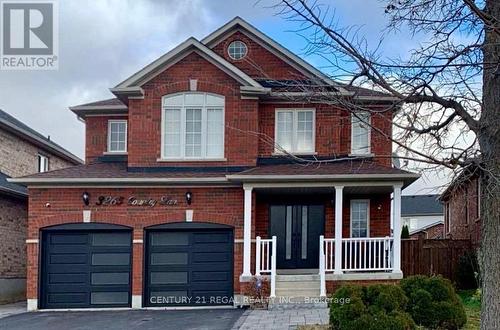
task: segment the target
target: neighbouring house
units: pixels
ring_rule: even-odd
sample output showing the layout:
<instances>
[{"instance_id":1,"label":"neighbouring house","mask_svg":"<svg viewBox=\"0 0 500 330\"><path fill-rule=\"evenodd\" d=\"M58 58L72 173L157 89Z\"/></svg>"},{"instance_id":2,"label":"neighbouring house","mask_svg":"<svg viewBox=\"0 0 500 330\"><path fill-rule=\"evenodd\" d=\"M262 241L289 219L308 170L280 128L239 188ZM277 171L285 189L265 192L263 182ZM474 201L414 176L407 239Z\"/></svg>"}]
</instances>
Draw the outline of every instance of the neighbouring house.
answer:
<instances>
[{"instance_id":1,"label":"neighbouring house","mask_svg":"<svg viewBox=\"0 0 500 330\"><path fill-rule=\"evenodd\" d=\"M402 196L401 205L401 210L402 224L408 227L411 239L422 235L423 238L433 239L438 238L443 238L443 229L444 223L443 206L439 199L439 195L411 195L407 196Z\"/></svg>"},{"instance_id":2,"label":"neighbouring house","mask_svg":"<svg viewBox=\"0 0 500 330\"><path fill-rule=\"evenodd\" d=\"M324 296L342 281L390 281L402 278L400 254L401 210L401 190L420 176L391 166L391 132L393 114L389 111L353 113L337 105L304 100L304 88L342 96L374 109L392 106L394 99L380 92L346 86L336 82L240 18L235 18L202 40L190 38L110 90L117 98L76 106L70 108L86 125L86 165L10 180L29 186L28 309L187 306L244 304L248 286L256 276L265 276L271 282L271 296ZM395 236L391 237L391 212L394 218ZM318 164L315 160L332 160L336 161ZM391 193L395 204L391 209Z\"/></svg>"},{"instance_id":3,"label":"neighbouring house","mask_svg":"<svg viewBox=\"0 0 500 330\"><path fill-rule=\"evenodd\" d=\"M481 186L479 169L475 167L470 167L465 170L451 182L445 191L441 194L440 199L444 205L444 233L446 238L457 239L470 239L473 247L479 247L480 243L481 225L481 209L480 205L481 199Z\"/></svg>"},{"instance_id":4,"label":"neighbouring house","mask_svg":"<svg viewBox=\"0 0 500 330\"><path fill-rule=\"evenodd\" d=\"M28 202L28 190L24 186L6 181L9 177L21 176L63 168L83 163L80 159L42 135L33 130L4 111L0 110L0 257L0 303L16 301L26 298L26 248L25 243L27 236Z\"/></svg>"}]
</instances>

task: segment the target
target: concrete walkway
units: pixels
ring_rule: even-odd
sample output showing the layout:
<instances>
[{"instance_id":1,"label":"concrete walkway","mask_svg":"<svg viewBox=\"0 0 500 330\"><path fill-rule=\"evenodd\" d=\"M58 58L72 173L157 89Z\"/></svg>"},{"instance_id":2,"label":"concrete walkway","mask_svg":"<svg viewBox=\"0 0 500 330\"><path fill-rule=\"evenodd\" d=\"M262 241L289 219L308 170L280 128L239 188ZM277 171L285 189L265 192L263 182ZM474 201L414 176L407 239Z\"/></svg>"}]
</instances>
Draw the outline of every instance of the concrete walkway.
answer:
<instances>
[{"instance_id":1,"label":"concrete walkway","mask_svg":"<svg viewBox=\"0 0 500 330\"><path fill-rule=\"evenodd\" d=\"M249 329L268 330L294 330L300 325L306 325L328 324L329 318L327 308L295 308L297 309L267 310L247 310L242 316L232 329L251 330Z\"/></svg>"},{"instance_id":2,"label":"concrete walkway","mask_svg":"<svg viewBox=\"0 0 500 330\"><path fill-rule=\"evenodd\" d=\"M10 304L0 305L0 319L9 316L17 314L25 313L27 311L26 308L26 303L27 302L23 301L21 302Z\"/></svg>"}]
</instances>

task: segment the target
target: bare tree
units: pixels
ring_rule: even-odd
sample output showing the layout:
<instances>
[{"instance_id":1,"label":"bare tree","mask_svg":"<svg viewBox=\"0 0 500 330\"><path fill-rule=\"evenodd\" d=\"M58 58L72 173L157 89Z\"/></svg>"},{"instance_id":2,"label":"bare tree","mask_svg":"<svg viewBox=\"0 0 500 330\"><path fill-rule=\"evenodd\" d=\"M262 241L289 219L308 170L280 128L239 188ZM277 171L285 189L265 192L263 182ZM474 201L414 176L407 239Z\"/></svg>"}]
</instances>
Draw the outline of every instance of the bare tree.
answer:
<instances>
[{"instance_id":1,"label":"bare tree","mask_svg":"<svg viewBox=\"0 0 500 330\"><path fill-rule=\"evenodd\" d=\"M366 110L374 116L381 116L388 111L394 112L395 135L390 137L404 159L420 162L428 167L444 167L452 170L457 174L472 167L480 169L482 238L480 256L482 279L482 297L481 330L500 329L500 238L500 131L500 0L381 0L387 16L387 29L392 32L406 26L421 40L405 59L385 57L380 46L372 49L357 27L337 25L333 8L323 5L316 0L276 0L274 7L281 16L300 23L300 33L308 39L306 51L321 56L330 63L331 75L338 81L342 81L335 90L326 87L318 89L318 85L308 84L292 88L301 88L302 93L286 93L309 101L338 103L355 115ZM393 101L389 106L375 108L372 103L360 102L356 90L368 86L391 97ZM341 93L344 88L351 93Z\"/></svg>"}]
</instances>

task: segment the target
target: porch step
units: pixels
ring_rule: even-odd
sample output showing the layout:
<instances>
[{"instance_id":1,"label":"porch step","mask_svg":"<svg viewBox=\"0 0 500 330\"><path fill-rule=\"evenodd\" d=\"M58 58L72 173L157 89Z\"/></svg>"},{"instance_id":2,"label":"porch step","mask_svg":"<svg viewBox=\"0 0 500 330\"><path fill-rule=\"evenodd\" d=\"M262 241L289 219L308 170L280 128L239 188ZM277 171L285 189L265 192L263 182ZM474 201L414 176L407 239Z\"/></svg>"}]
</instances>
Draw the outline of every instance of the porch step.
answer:
<instances>
[{"instance_id":1,"label":"porch step","mask_svg":"<svg viewBox=\"0 0 500 330\"><path fill-rule=\"evenodd\" d=\"M277 283L280 282L302 282L311 281L318 282L319 284L320 278L321 277L317 274L310 274L290 275L284 275L278 274L277 273L276 278Z\"/></svg>"},{"instance_id":2,"label":"porch step","mask_svg":"<svg viewBox=\"0 0 500 330\"><path fill-rule=\"evenodd\" d=\"M276 280L276 296L280 297L293 298L297 297L299 300L308 297L319 297L320 291L320 280L319 275L277 275Z\"/></svg>"}]
</instances>

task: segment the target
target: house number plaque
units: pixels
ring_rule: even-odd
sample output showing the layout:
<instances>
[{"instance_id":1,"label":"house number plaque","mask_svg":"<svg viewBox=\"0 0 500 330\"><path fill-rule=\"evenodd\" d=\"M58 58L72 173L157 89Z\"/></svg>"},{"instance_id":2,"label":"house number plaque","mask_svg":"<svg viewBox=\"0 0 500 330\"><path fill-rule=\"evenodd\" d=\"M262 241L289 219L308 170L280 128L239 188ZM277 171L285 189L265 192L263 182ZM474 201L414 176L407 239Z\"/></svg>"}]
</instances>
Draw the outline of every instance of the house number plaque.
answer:
<instances>
[{"instance_id":1,"label":"house number plaque","mask_svg":"<svg viewBox=\"0 0 500 330\"><path fill-rule=\"evenodd\" d=\"M155 207L156 205L173 206L178 204L178 200L172 198L168 196L163 196L159 199L151 198L138 198L131 196L126 200L127 206L150 207ZM95 205L102 206L116 206L124 204L126 198L122 196L108 196L100 195Z\"/></svg>"}]
</instances>

